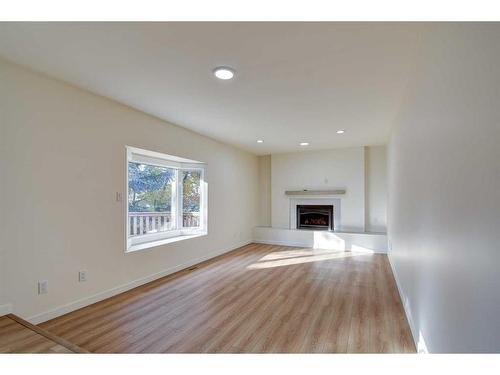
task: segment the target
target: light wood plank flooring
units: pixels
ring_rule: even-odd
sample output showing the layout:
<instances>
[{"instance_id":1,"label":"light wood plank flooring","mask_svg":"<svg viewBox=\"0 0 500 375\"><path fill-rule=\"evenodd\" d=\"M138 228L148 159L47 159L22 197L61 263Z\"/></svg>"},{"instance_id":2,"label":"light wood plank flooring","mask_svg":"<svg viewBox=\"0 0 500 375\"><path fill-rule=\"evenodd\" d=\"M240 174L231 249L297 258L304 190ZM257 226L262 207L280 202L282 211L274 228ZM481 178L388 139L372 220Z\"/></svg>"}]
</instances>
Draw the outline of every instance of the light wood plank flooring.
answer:
<instances>
[{"instance_id":1,"label":"light wood plank flooring","mask_svg":"<svg viewBox=\"0 0 500 375\"><path fill-rule=\"evenodd\" d=\"M81 353L85 351L68 342L49 333L38 327L33 325L14 315L9 314L5 316L0 316L0 353Z\"/></svg>"},{"instance_id":2,"label":"light wood plank flooring","mask_svg":"<svg viewBox=\"0 0 500 375\"><path fill-rule=\"evenodd\" d=\"M108 353L133 353L137 352L160 353L214 353L218 352L243 353L301 353L416 352L386 255L340 252L255 244L251 244L199 265L192 270L185 270L44 323L42 327L91 352Z\"/></svg>"}]
</instances>

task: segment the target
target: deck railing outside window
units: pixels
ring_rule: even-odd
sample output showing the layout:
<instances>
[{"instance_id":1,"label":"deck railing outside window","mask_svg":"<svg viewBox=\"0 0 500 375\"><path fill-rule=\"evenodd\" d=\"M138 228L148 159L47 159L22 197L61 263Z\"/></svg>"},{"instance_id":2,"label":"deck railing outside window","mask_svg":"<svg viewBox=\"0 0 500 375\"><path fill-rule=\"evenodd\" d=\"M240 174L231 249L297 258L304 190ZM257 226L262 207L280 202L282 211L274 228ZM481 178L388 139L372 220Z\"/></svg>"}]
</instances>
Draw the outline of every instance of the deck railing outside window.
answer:
<instances>
[{"instance_id":1,"label":"deck railing outside window","mask_svg":"<svg viewBox=\"0 0 500 375\"><path fill-rule=\"evenodd\" d=\"M129 236L135 236L166 231L174 229L173 224L172 216L170 212L129 212ZM199 227L200 223L199 216L199 212L193 212L191 213L183 213L182 222L183 220L182 226L185 228L194 228Z\"/></svg>"}]
</instances>

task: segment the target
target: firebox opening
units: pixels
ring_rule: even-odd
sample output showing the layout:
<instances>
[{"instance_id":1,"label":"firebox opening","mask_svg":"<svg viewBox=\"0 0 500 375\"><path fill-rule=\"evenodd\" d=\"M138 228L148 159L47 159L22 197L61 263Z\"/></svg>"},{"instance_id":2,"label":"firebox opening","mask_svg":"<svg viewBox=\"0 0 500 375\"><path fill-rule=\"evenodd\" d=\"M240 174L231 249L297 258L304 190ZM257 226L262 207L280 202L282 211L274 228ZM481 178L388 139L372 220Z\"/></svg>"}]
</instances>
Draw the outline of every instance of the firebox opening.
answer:
<instances>
[{"instance_id":1,"label":"firebox opening","mask_svg":"<svg viewBox=\"0 0 500 375\"><path fill-rule=\"evenodd\" d=\"M297 205L297 229L322 230L333 230L334 226L333 219L333 205Z\"/></svg>"}]
</instances>

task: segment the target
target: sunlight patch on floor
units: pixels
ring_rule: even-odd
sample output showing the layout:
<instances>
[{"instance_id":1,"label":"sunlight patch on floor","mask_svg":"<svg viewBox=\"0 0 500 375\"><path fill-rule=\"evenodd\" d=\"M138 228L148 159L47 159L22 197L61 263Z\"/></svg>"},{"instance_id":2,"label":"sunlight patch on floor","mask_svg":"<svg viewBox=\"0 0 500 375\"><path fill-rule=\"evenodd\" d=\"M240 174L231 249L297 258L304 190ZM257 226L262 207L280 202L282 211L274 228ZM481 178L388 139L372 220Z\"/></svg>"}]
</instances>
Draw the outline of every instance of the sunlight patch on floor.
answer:
<instances>
[{"instance_id":1,"label":"sunlight patch on floor","mask_svg":"<svg viewBox=\"0 0 500 375\"><path fill-rule=\"evenodd\" d=\"M347 258L356 256L367 255L371 255L373 251L362 251L362 249L358 249L357 251L348 251L328 250L303 248L303 249L290 250L270 253L259 259L259 261L248 266L247 269L262 269L293 265L306 263L326 261L327 260Z\"/></svg>"},{"instance_id":2,"label":"sunlight patch on floor","mask_svg":"<svg viewBox=\"0 0 500 375\"><path fill-rule=\"evenodd\" d=\"M334 251L330 250L318 249L306 248L301 249L273 252L266 255L258 261L268 261L289 258L293 258L297 257L317 255L328 254L332 254ZM340 251L335 251L337 253Z\"/></svg>"}]
</instances>

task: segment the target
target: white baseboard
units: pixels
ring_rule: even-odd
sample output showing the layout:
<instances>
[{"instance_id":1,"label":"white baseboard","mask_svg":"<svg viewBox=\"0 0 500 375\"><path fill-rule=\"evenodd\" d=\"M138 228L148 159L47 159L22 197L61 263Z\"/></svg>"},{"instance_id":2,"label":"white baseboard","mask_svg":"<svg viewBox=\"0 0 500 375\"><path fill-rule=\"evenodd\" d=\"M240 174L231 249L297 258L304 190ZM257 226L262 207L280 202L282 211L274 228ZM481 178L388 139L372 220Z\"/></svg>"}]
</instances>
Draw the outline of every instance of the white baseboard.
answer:
<instances>
[{"instance_id":1,"label":"white baseboard","mask_svg":"<svg viewBox=\"0 0 500 375\"><path fill-rule=\"evenodd\" d=\"M402 305L403 305L404 310L410 329L415 346L415 347L419 353L426 353L426 349L419 348L419 335L415 326L410 309L410 307L407 299L403 292L399 279L397 272L391 259L391 253L390 251L387 253L389 262L396 284Z\"/></svg>"},{"instance_id":2,"label":"white baseboard","mask_svg":"<svg viewBox=\"0 0 500 375\"><path fill-rule=\"evenodd\" d=\"M26 320L33 324L38 324L92 304L103 300L158 279L212 258L218 256L235 249L252 243L254 241L248 240L236 245L228 247L218 251L207 254L203 256L153 274L135 280L98 293L66 304L28 318Z\"/></svg>"},{"instance_id":3,"label":"white baseboard","mask_svg":"<svg viewBox=\"0 0 500 375\"><path fill-rule=\"evenodd\" d=\"M9 303L7 304L0 305L0 316L1 316L12 313L13 309L13 308L12 304Z\"/></svg>"}]
</instances>

